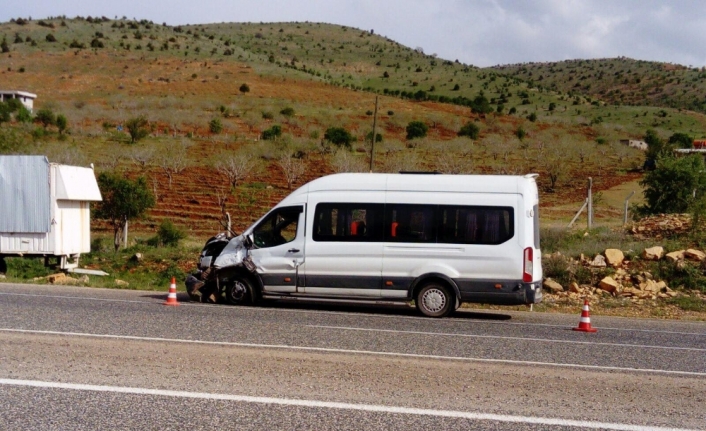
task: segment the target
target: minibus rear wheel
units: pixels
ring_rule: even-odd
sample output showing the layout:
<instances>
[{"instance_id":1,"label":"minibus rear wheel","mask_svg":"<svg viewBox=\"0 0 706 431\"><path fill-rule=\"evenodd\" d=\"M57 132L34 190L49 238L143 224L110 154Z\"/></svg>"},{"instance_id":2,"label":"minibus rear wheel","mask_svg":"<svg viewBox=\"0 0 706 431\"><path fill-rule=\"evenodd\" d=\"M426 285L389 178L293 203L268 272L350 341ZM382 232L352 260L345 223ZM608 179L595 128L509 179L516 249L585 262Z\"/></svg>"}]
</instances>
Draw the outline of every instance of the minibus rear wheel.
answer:
<instances>
[{"instance_id":1,"label":"minibus rear wheel","mask_svg":"<svg viewBox=\"0 0 706 431\"><path fill-rule=\"evenodd\" d=\"M228 304L235 305L248 305L253 303L252 299L253 297L253 289L251 284L247 278L238 276L229 281L225 287L225 294Z\"/></svg>"},{"instance_id":2,"label":"minibus rear wheel","mask_svg":"<svg viewBox=\"0 0 706 431\"><path fill-rule=\"evenodd\" d=\"M418 310L427 317L442 317L449 314L456 302L448 287L438 282L430 282L422 287L418 292L415 301Z\"/></svg>"}]
</instances>

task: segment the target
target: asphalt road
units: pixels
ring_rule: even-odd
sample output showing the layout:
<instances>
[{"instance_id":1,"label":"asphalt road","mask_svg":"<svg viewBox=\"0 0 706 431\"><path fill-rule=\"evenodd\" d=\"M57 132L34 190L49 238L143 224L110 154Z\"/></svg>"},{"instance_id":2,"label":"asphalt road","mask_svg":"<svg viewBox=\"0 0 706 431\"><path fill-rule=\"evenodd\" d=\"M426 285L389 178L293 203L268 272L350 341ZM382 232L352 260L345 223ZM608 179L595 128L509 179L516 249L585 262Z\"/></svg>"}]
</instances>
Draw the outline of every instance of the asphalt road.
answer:
<instances>
[{"instance_id":1,"label":"asphalt road","mask_svg":"<svg viewBox=\"0 0 706 431\"><path fill-rule=\"evenodd\" d=\"M0 430L188 429L291 430L435 429L446 430L706 429L706 323L615 318L591 315L595 335L572 331L580 316L521 312L462 311L447 319L427 319L407 307L373 308L271 303L261 307L236 307L188 303L180 294L180 307L162 306L167 294L69 287L0 284Z\"/></svg>"}]
</instances>

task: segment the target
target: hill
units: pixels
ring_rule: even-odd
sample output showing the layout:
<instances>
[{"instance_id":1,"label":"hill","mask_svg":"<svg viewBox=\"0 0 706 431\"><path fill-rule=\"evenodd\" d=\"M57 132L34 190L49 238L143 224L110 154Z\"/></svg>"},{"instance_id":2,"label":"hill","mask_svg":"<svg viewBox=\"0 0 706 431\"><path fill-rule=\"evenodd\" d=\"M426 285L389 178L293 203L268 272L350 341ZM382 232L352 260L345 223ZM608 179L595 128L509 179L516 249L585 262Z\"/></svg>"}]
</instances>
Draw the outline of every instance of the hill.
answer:
<instances>
[{"instance_id":1,"label":"hill","mask_svg":"<svg viewBox=\"0 0 706 431\"><path fill-rule=\"evenodd\" d=\"M614 105L589 92L566 91L512 75L512 70L481 69L412 49L367 30L317 23L268 23L191 25L174 27L143 20L61 17L39 20L18 19L0 24L3 52L0 56L0 79L5 89L20 89L38 94L36 109L47 108L68 118L68 133L15 120L0 125L0 149L7 153L26 152L48 154L51 161L82 164L95 163L98 170L117 170L129 176L147 175L159 199L146 228L167 217L201 237L217 231L222 208L234 215L236 229L242 229L299 184L321 175L342 170L368 170L375 97L379 97L377 130L383 140L375 147L375 171L420 169L450 172L505 173L539 172L544 217L569 218L574 208L551 211L556 205L582 201L587 177L592 177L597 191L640 178L643 153L619 144L620 139L642 137L648 128L665 138L678 131L698 138L706 132L706 117L702 113L665 107ZM222 164L240 155L252 162L253 170L248 176L230 184ZM339 148L325 138L327 129L341 126L355 138L350 149ZM129 120L141 117L147 119L149 135L133 144L126 131ZM406 139L406 126L413 121L421 121L429 127L425 138ZM457 134L466 123L479 128L474 140ZM619 217L619 210L607 208L597 213L603 217ZM276 139L262 139L266 132L281 131ZM304 169L297 177L291 169Z\"/></svg>"},{"instance_id":2,"label":"hill","mask_svg":"<svg viewBox=\"0 0 706 431\"><path fill-rule=\"evenodd\" d=\"M531 86L535 85L555 91L597 99L612 105L647 106L665 107L706 112L706 68L695 68L668 63L663 63L635 60L623 57L615 59L579 60L544 63L533 63L498 66L491 69L526 82Z\"/></svg>"}]
</instances>

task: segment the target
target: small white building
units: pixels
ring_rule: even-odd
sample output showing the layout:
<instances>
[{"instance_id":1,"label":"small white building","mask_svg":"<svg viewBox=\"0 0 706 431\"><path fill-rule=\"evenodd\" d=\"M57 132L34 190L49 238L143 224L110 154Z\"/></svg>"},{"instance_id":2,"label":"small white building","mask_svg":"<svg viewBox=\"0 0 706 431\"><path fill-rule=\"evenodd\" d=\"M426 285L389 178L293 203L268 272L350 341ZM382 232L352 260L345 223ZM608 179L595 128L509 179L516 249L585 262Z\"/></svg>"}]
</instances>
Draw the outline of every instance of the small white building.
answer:
<instances>
[{"instance_id":1,"label":"small white building","mask_svg":"<svg viewBox=\"0 0 706 431\"><path fill-rule=\"evenodd\" d=\"M10 91L0 90L0 103L12 99L19 99L26 108L31 112L33 111L33 106L34 100L38 96L35 94L23 91Z\"/></svg>"},{"instance_id":2,"label":"small white building","mask_svg":"<svg viewBox=\"0 0 706 431\"><path fill-rule=\"evenodd\" d=\"M0 258L7 256L23 256L27 255L44 256L47 264L49 258L56 258L58 267L62 269L77 268L80 254L90 252L90 219L89 202L102 200L93 169L52 163L44 156L7 155L0 157Z\"/></svg>"},{"instance_id":3,"label":"small white building","mask_svg":"<svg viewBox=\"0 0 706 431\"><path fill-rule=\"evenodd\" d=\"M642 151L647 151L648 147L649 147L647 143L643 141L637 140L627 139L623 139L625 140L620 140L620 143L628 146Z\"/></svg>"}]
</instances>

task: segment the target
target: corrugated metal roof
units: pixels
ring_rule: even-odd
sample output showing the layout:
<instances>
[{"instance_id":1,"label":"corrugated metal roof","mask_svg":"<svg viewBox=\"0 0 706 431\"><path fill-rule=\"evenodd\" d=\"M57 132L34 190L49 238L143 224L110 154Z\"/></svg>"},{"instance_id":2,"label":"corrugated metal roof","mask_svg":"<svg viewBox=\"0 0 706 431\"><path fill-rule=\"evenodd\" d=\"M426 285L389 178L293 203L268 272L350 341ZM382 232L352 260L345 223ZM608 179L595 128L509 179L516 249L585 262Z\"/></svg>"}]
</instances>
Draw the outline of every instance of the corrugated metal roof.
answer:
<instances>
[{"instance_id":1,"label":"corrugated metal roof","mask_svg":"<svg viewBox=\"0 0 706 431\"><path fill-rule=\"evenodd\" d=\"M81 167L62 165L56 165L57 174L56 177L56 199L80 201L101 201L102 199L93 169Z\"/></svg>"},{"instance_id":2,"label":"corrugated metal roof","mask_svg":"<svg viewBox=\"0 0 706 431\"><path fill-rule=\"evenodd\" d=\"M43 156L0 156L0 232L34 233L43 232L49 232L51 220L50 173L48 160Z\"/></svg>"}]
</instances>

